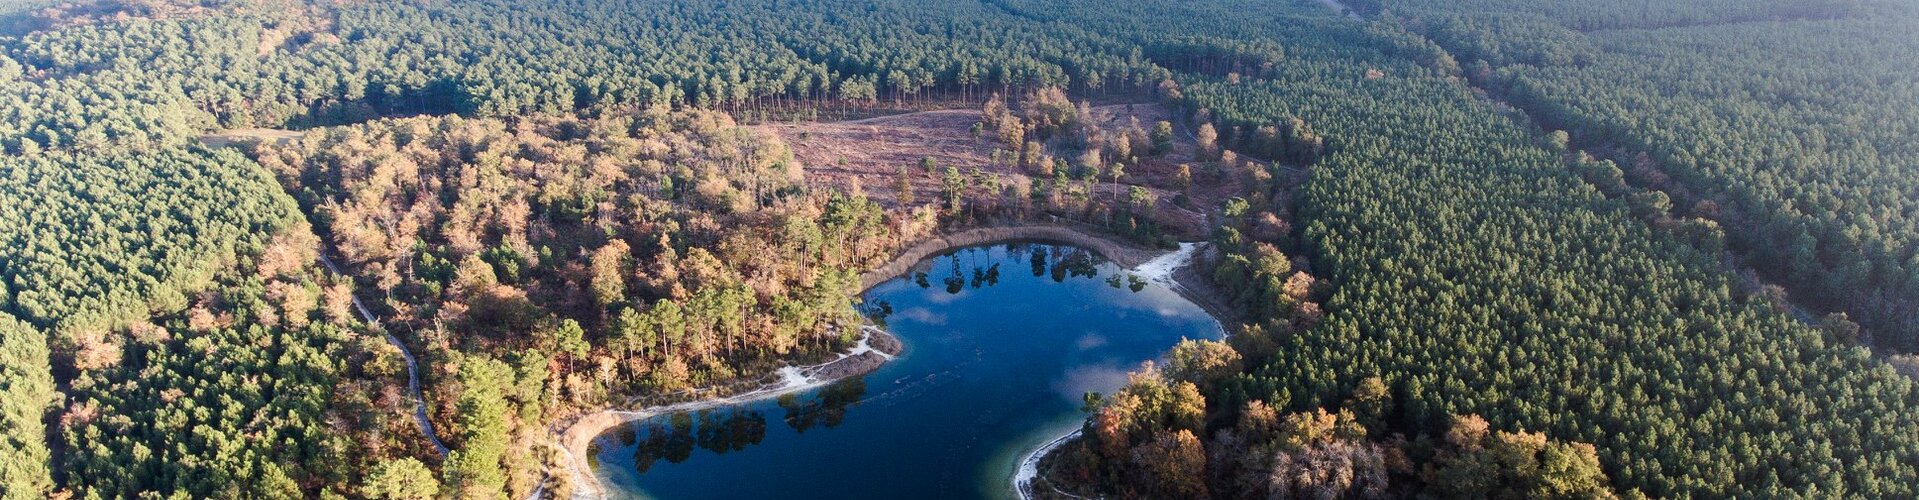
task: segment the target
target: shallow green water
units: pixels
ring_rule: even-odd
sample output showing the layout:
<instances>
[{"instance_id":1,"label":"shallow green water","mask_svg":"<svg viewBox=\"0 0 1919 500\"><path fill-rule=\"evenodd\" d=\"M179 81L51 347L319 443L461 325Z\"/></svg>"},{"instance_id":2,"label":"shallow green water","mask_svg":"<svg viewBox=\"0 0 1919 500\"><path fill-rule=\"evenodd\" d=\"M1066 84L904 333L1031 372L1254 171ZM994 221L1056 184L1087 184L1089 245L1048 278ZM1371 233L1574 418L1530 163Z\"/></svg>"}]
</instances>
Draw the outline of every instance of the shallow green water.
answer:
<instances>
[{"instance_id":1,"label":"shallow green water","mask_svg":"<svg viewBox=\"0 0 1919 500\"><path fill-rule=\"evenodd\" d=\"M692 414L672 415L609 430L594 453L597 471L614 494L664 498L1000 498L1014 495L1010 482L1017 460L1039 445L1077 427L1084 416L1078 409L1085 391L1108 392L1124 384L1124 374L1183 338L1217 338L1219 323L1163 285L1142 280L1093 254L1073 247L1021 244L964 249L920 263L917 274L880 284L866 294L866 304L907 347L903 355L871 374L791 396Z\"/></svg>"}]
</instances>

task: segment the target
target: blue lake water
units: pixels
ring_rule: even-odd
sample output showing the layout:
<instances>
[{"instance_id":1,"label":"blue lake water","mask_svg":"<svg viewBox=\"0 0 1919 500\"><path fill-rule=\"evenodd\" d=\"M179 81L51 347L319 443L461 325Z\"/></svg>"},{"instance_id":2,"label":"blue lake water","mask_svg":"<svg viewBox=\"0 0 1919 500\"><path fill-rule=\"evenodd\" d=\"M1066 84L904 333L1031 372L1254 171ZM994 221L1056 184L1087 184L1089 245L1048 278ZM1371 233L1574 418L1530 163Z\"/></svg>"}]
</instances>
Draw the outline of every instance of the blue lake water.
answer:
<instances>
[{"instance_id":1,"label":"blue lake water","mask_svg":"<svg viewBox=\"0 0 1919 500\"><path fill-rule=\"evenodd\" d=\"M873 373L786 397L689 414L670 415L608 430L594 451L595 469L613 494L659 498L841 499L846 498L1003 498L1015 495L1009 482L1018 460L1035 447L1080 426L1082 395L1088 391L1109 392L1123 385L1126 374L1183 338L1218 338L1222 329L1212 317L1162 284L1149 283L1086 250L1058 245L1014 244L963 249L921 262L914 273L879 285L865 294L865 308L905 344L905 352Z\"/></svg>"}]
</instances>

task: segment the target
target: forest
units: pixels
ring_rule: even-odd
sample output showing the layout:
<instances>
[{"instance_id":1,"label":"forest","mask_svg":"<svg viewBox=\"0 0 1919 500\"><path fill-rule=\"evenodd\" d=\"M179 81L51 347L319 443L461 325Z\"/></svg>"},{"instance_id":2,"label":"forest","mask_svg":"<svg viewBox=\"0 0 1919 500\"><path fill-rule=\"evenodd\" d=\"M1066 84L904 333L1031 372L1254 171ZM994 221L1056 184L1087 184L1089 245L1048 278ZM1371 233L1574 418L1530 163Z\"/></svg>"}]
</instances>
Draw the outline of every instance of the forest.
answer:
<instances>
[{"instance_id":1,"label":"forest","mask_svg":"<svg viewBox=\"0 0 1919 500\"><path fill-rule=\"evenodd\" d=\"M1919 350L1919 259L1919 234L1914 234L1913 180L1901 168L1914 163L1912 88L1885 84L1905 74L1918 41L1910 21L1864 19L1707 27L1602 37L1596 41L1603 54L1582 69L1548 67L1501 69L1498 78L1515 103L1535 110L1542 121L1576 133L1580 143L1615 151L1633 184L1669 193L1682 214L1714 219L1728 229L1729 243L1759 274L1783 284L1793 300L1816 311L1844 313L1865 328L1859 341L1900 354ZM1722 75L1737 78L1679 93L1670 89ZM1659 110L1627 116L1625 108L1642 107ZM1617 77L1627 71L1641 76L1628 83Z\"/></svg>"},{"instance_id":2,"label":"forest","mask_svg":"<svg viewBox=\"0 0 1919 500\"><path fill-rule=\"evenodd\" d=\"M1224 433L1249 401L1272 405L1284 412L1336 406L1369 376L1382 378L1397 407L1386 412L1388 429L1438 434L1456 415L1478 414L1496 427L1544 430L1550 436L1594 443L1615 488L1655 496L1779 496L1841 491L1868 496L1900 496L1914 444L1891 445L1904 427L1889 422L1914 402L1911 382L1833 333L1797 324L1719 265L1719 226L1678 214L1651 228L1636 214L1667 210L1671 200L1596 189L1574 173L1599 171L1602 163L1567 149L1566 143L1484 103L1455 79L1463 70L1452 54L1399 25L1376 23L1356 30L1374 39L1340 48L1287 43L1290 64L1250 84L1193 75L1181 80L1186 107L1242 129L1299 119L1326 137L1327 150L1299 198L1301 252L1334 290L1322 305L1295 298L1295 319L1240 331L1240 352L1270 354L1239 363L1249 368L1206 394L1207 423L1217 443L1204 441L1207 472L1218 473L1220 449L1242 449ZM1284 259L1258 257L1269 250L1254 244L1245 262L1273 262L1274 279L1243 284L1254 297L1285 296ZM1223 250L1245 240L1237 229L1219 241ZM1821 442L1822 456L1800 454L1808 442ZM1286 23L1313 34L1315 18ZM1231 479L1215 478L1214 489L1235 486ZM1283 333L1264 341L1247 333Z\"/></svg>"},{"instance_id":3,"label":"forest","mask_svg":"<svg viewBox=\"0 0 1919 500\"><path fill-rule=\"evenodd\" d=\"M1355 0L1357 19L1306 0L916 2L905 0L679 2L552 0L446 2L262 0L0 2L0 421L0 497L459 498L566 494L548 426L582 413L739 385L787 362L828 356L855 341L860 274L940 231L1041 219L1076 221L1134 242L1166 243L1165 212L1199 211L1214 252L1199 264L1240 321L1226 342L1184 342L1118 392L1090 397L1084 437L1048 459L1054 491L1120 497L1908 497L1919 495L1919 387L1898 369L1919 369L1919 234L1914 234L1915 7L1896 1L1740 2ZM820 184L781 139L745 125L867 116L926 109L984 109L971 139L995 145L993 169L911 163L886 183ZM1157 102L1176 110L1170 121L1102 129L1085 122L1089 102ZM203 146L199 135L249 128L297 129L299 137L232 149ZM401 346L418 358L425 413L447 450L419 430ZM1192 131L1191 162L1163 158L1166 144ZM1225 198L1194 195L1194 184L1233 191Z\"/></svg>"},{"instance_id":4,"label":"forest","mask_svg":"<svg viewBox=\"0 0 1919 500\"><path fill-rule=\"evenodd\" d=\"M499 479L536 480L546 424L555 416L629 401L631 397L715 385L778 367L776 361L838 352L853 340L860 317L847 297L857 293L857 271L891 254L901 236L929 230L928 221L889 216L860 194L803 190L798 167L781 143L738 128L723 114L707 111L673 112L656 107L644 112L606 114L596 118L531 118L512 122L453 117L386 120L333 129L286 147L269 147L258 155L324 226L348 271L370 285L388 325L406 331L428 365L450 367L424 377L428 393L459 396L438 398L430 416L454 435L448 473L462 496L490 496L507 486L520 497L533 487Z\"/></svg>"},{"instance_id":5,"label":"forest","mask_svg":"<svg viewBox=\"0 0 1919 500\"><path fill-rule=\"evenodd\" d=\"M1916 248L1910 217L1913 185L1899 168L1913 163L1911 88L1896 83L1913 63L1913 5L1893 2L1799 3L1738 10L1705 5L1673 25L1619 19L1607 22L1557 9L1517 8L1501 2L1426 3L1389 3L1410 29L1425 33L1460 57L1474 83L1527 111L1542 126L1568 131L1574 145L1616 163L1634 187L1666 193L1678 214L1710 220L1728 230L1728 241L1740 262L1781 286L1780 295L1812 312L1836 314L1863 327L1855 340L1897 354L1914 352L1919 281L1914 281Z\"/></svg>"},{"instance_id":6,"label":"forest","mask_svg":"<svg viewBox=\"0 0 1919 500\"><path fill-rule=\"evenodd\" d=\"M141 492L225 496L296 496L310 485L355 480L374 458L421 445L391 382L402 370L389 346L370 336L346 308L352 287L314 269L318 240L268 173L237 152L171 149L125 158L80 154L5 159L6 318L8 496L33 497L63 480L67 491L80 496L117 497Z\"/></svg>"}]
</instances>

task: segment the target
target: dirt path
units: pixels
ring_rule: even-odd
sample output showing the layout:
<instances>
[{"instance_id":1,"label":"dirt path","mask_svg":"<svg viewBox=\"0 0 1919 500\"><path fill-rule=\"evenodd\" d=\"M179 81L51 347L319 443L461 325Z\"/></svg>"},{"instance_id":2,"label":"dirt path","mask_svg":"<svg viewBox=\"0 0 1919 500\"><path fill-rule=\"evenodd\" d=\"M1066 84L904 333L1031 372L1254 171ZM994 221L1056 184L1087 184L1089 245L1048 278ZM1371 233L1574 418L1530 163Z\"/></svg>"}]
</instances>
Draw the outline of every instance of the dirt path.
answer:
<instances>
[{"instance_id":1,"label":"dirt path","mask_svg":"<svg viewBox=\"0 0 1919 500\"><path fill-rule=\"evenodd\" d=\"M421 431L442 457L448 456L450 450L437 435L427 412L427 405L421 393L418 361L402 341L385 328L356 295L352 299L352 304L367 323L381 331L389 343L399 350L407 365L408 377L408 393L415 404L414 418ZM322 251L319 257L320 261L328 271L337 276L348 277Z\"/></svg>"},{"instance_id":2,"label":"dirt path","mask_svg":"<svg viewBox=\"0 0 1919 500\"><path fill-rule=\"evenodd\" d=\"M980 111L972 109L946 109L877 116L868 118L835 122L827 122L832 124L847 125L874 124L882 124L900 122L910 122L920 119L943 119L962 118L968 120L978 120L980 116Z\"/></svg>"}]
</instances>

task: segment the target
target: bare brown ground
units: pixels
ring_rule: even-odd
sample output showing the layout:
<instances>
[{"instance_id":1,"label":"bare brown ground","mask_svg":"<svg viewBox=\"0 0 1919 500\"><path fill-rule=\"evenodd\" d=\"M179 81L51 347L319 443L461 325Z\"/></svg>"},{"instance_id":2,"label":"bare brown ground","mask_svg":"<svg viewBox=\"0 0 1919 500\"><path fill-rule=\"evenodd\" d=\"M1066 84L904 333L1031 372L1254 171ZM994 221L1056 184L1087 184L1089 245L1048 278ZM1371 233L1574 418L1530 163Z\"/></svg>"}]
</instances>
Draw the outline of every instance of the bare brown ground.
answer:
<instances>
[{"instance_id":1,"label":"bare brown ground","mask_svg":"<svg viewBox=\"0 0 1919 500\"><path fill-rule=\"evenodd\" d=\"M970 129L982 116L976 108L916 112L837 122L763 123L751 128L777 135L790 146L804 167L810 184L847 188L857 182L872 199L888 207L901 206L895 187L902 167L909 169L915 204L931 203L939 197L940 173L949 165L969 174L975 169L1004 176L1023 176L1028 174L1015 165L993 163L993 151L1003 148L988 130L976 138ZM1105 202L1124 200L1131 185L1147 188L1159 200L1157 218L1181 239L1203 239L1209 212L1237 188L1231 176L1208 176L1206 167L1194 159L1197 148L1189 131L1178 130L1171 150L1161 155L1145 156L1127 165L1127 174L1117 184L1109 181L1098 184L1091 196ZM1172 112L1160 104L1115 104L1091 107L1093 118L1110 135L1135 122L1148 131L1157 121L1171 121ZM1169 188L1181 164L1191 164L1196 186L1189 191L1194 209L1180 208L1172 202L1179 192ZM933 158L939 171L928 173L921 166L921 158Z\"/></svg>"},{"instance_id":2,"label":"bare brown ground","mask_svg":"<svg viewBox=\"0 0 1919 500\"><path fill-rule=\"evenodd\" d=\"M937 173L929 174L919 167L921 158L931 157L940 167L953 166L966 173L977 167L990 172L1011 173L1011 167L993 166L990 161L995 144L989 137L975 138L969 130L981 118L978 110L939 110L885 116L852 121L762 124L752 128L775 133L794 150L795 156L804 165L809 182L842 187L850 186L856 179L878 201L889 206L899 206L893 187L901 167L912 169L916 201L924 202L936 197L939 189Z\"/></svg>"},{"instance_id":3,"label":"bare brown ground","mask_svg":"<svg viewBox=\"0 0 1919 500\"><path fill-rule=\"evenodd\" d=\"M256 144L267 143L277 145L283 145L298 140L304 133L300 131L262 128L250 128L226 130L199 136L199 141L207 146L217 148L245 144Z\"/></svg>"},{"instance_id":4,"label":"bare brown ground","mask_svg":"<svg viewBox=\"0 0 1919 500\"><path fill-rule=\"evenodd\" d=\"M1141 128L1150 131L1157 121L1168 121L1175 124L1174 140L1169 151L1154 155L1140 155L1139 161L1127 164L1127 175L1121 179L1123 184L1147 187L1160 201L1160 218L1190 231L1182 235L1184 239L1203 239L1208 236L1204 231L1212 227L1208 214L1219 207L1225 199L1243 192L1235 175L1213 175L1214 170L1198 158L1199 149L1193 133L1173 118L1172 111L1161 104L1143 104L1116 104L1091 107L1091 112L1101 129L1112 135L1136 122ZM1171 204L1177 192L1168 187L1175 185L1174 179L1181 165L1189 166L1193 177L1193 187L1186 191L1195 210L1179 209ZM1100 192L1112 196L1112 189L1127 189L1105 182ZM1135 144L1136 149L1148 148L1150 144Z\"/></svg>"}]
</instances>

